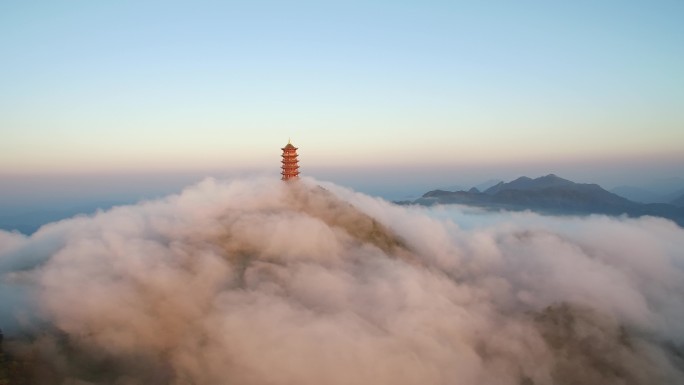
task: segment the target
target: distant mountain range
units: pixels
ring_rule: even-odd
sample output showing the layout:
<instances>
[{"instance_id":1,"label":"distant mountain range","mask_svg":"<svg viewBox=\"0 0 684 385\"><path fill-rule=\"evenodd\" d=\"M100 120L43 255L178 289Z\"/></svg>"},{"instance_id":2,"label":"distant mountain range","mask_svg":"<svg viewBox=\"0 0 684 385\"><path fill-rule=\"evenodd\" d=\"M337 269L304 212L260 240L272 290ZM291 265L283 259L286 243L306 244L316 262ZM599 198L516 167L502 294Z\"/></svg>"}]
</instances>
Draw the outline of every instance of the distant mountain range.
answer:
<instances>
[{"instance_id":1,"label":"distant mountain range","mask_svg":"<svg viewBox=\"0 0 684 385\"><path fill-rule=\"evenodd\" d=\"M642 187L628 186L620 186L612 189L610 191L633 201L641 203L670 203L684 195L684 188L678 189L673 192L663 193L658 193Z\"/></svg>"},{"instance_id":2,"label":"distant mountain range","mask_svg":"<svg viewBox=\"0 0 684 385\"><path fill-rule=\"evenodd\" d=\"M117 205L129 204L133 202L121 201L97 201L81 205L70 207L57 207L53 209L44 207L28 208L10 208L0 206L0 229L8 231L18 231L24 234L32 234L43 225L49 223L72 217L79 214L89 215L94 213L98 210L107 210Z\"/></svg>"},{"instance_id":3,"label":"distant mountain range","mask_svg":"<svg viewBox=\"0 0 684 385\"><path fill-rule=\"evenodd\" d=\"M650 181L649 183L637 186L626 185L615 187L609 191L633 201L641 203L669 203L673 204L676 200L684 195L684 178L673 177L671 178L663 178Z\"/></svg>"},{"instance_id":4,"label":"distant mountain range","mask_svg":"<svg viewBox=\"0 0 684 385\"><path fill-rule=\"evenodd\" d=\"M672 204L680 207L684 207L684 194L682 194L682 195L677 198L676 198L670 202Z\"/></svg>"},{"instance_id":5,"label":"distant mountain range","mask_svg":"<svg viewBox=\"0 0 684 385\"><path fill-rule=\"evenodd\" d=\"M534 179L527 177L522 177L507 183L501 182L482 191L474 187L468 191L456 191L434 190L426 193L420 198L412 202L401 202L424 205L445 204L460 204L491 208L514 210L531 210L539 212L554 214L590 214L625 215L636 217L647 215L669 218L684 227L684 195L668 203L638 203L608 191L595 184L576 183L551 174Z\"/></svg>"}]
</instances>

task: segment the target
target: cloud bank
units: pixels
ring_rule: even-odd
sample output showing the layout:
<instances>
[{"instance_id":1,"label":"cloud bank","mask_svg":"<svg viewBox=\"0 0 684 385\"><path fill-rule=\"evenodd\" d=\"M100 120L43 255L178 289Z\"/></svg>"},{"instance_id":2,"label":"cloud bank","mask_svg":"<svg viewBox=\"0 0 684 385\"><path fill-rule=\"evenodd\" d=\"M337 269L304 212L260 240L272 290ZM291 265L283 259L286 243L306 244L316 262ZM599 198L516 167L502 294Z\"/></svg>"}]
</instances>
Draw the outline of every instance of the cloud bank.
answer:
<instances>
[{"instance_id":1,"label":"cloud bank","mask_svg":"<svg viewBox=\"0 0 684 385\"><path fill-rule=\"evenodd\" d=\"M490 213L459 207L438 208L400 207L330 184L305 179L299 184L287 184L271 179L247 179L224 182L208 179L173 196L50 224L29 237L0 231L1 302L0 325L13 338L8 349L33 363L30 375L34 382L44 384L506 384L661 384L684 383L684 230L666 220L654 218L631 219L596 216L581 218L546 217L528 213Z\"/></svg>"}]
</instances>

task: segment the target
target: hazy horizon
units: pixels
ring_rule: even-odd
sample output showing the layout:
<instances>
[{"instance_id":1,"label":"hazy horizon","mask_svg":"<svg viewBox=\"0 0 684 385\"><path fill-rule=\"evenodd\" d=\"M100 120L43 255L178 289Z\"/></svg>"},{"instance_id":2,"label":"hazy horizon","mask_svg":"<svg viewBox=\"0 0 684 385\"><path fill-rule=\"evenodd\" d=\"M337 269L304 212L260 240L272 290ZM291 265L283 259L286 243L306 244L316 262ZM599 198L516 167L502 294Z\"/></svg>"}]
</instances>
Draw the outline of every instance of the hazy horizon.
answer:
<instances>
[{"instance_id":1,"label":"hazy horizon","mask_svg":"<svg viewBox=\"0 0 684 385\"><path fill-rule=\"evenodd\" d=\"M510 181L522 176L534 178L552 174L581 183L596 183L609 190L616 187L627 186L640 187L660 193L676 192L684 178L684 166L676 162L665 163L653 162L633 163L625 168L620 164L586 162L573 164L541 165L522 164L498 165L473 165L461 166L435 165L373 166L348 168L338 167L318 167L307 159L306 148L300 148L300 163L302 175L341 184L358 191L390 200L396 200L410 195L421 194L432 189L450 187L469 188L491 180ZM19 204L22 200L50 202L50 196L56 200L69 197L78 198L118 197L130 201L137 196L141 198L150 198L177 192L182 188L208 177L224 179L258 176L268 176L279 177L279 157L277 149L271 155L272 165L268 168L162 171L67 173L0 175L0 204L13 201Z\"/></svg>"},{"instance_id":2,"label":"hazy horizon","mask_svg":"<svg viewBox=\"0 0 684 385\"><path fill-rule=\"evenodd\" d=\"M278 169L269 170L215 171L177 173L167 172L126 174L122 173L103 174L33 175L0 176L0 229L31 233L40 226L77 215L93 213L96 209L107 210L113 206L134 204L143 201L161 198L178 193L207 178L214 178L221 181L248 180L256 177L279 178ZM391 201L412 201L429 191L437 189L454 190L467 189L496 180L508 182L522 176L535 178L552 173L578 183L596 183L607 189L625 186L636 187L660 196L680 195L684 190L684 179L674 171L669 178L658 178L646 170L642 171L641 178L631 177L640 173L633 167L629 176L596 168L589 171L560 167L556 169L528 167L533 172L523 172L521 167L513 168L507 172L496 168L488 170L440 167L426 169L406 168L324 169L304 170L302 175L341 185L359 192Z\"/></svg>"}]
</instances>

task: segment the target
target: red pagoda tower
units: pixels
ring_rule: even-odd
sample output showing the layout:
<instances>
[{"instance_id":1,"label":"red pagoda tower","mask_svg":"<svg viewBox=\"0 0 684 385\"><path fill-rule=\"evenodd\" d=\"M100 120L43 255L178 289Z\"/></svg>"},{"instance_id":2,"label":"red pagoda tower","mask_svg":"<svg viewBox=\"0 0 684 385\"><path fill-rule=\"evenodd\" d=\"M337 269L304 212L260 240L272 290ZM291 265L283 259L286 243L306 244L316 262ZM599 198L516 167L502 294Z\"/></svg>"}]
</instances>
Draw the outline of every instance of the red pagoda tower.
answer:
<instances>
[{"instance_id":1,"label":"red pagoda tower","mask_svg":"<svg viewBox=\"0 0 684 385\"><path fill-rule=\"evenodd\" d=\"M282 180L286 181L289 180L295 180L299 178L299 170L297 155L297 148L293 146L288 139L288 144L284 147L280 149L283 151L282 158Z\"/></svg>"}]
</instances>

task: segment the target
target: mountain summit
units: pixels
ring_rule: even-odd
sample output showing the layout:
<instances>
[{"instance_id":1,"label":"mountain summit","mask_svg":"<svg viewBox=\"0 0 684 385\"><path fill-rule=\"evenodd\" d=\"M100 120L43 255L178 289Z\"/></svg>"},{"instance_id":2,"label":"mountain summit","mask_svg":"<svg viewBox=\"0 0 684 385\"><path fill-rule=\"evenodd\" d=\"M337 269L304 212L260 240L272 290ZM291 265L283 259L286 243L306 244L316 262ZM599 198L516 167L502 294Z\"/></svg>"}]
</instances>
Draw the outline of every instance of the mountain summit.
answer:
<instances>
[{"instance_id":1,"label":"mountain summit","mask_svg":"<svg viewBox=\"0 0 684 385\"><path fill-rule=\"evenodd\" d=\"M508 183L501 182L484 191L486 194L493 195L502 190L538 190L546 188L561 187L565 187L577 184L570 181L559 177L554 174L550 174L545 176L534 179L524 176L520 177L517 179Z\"/></svg>"}]
</instances>

